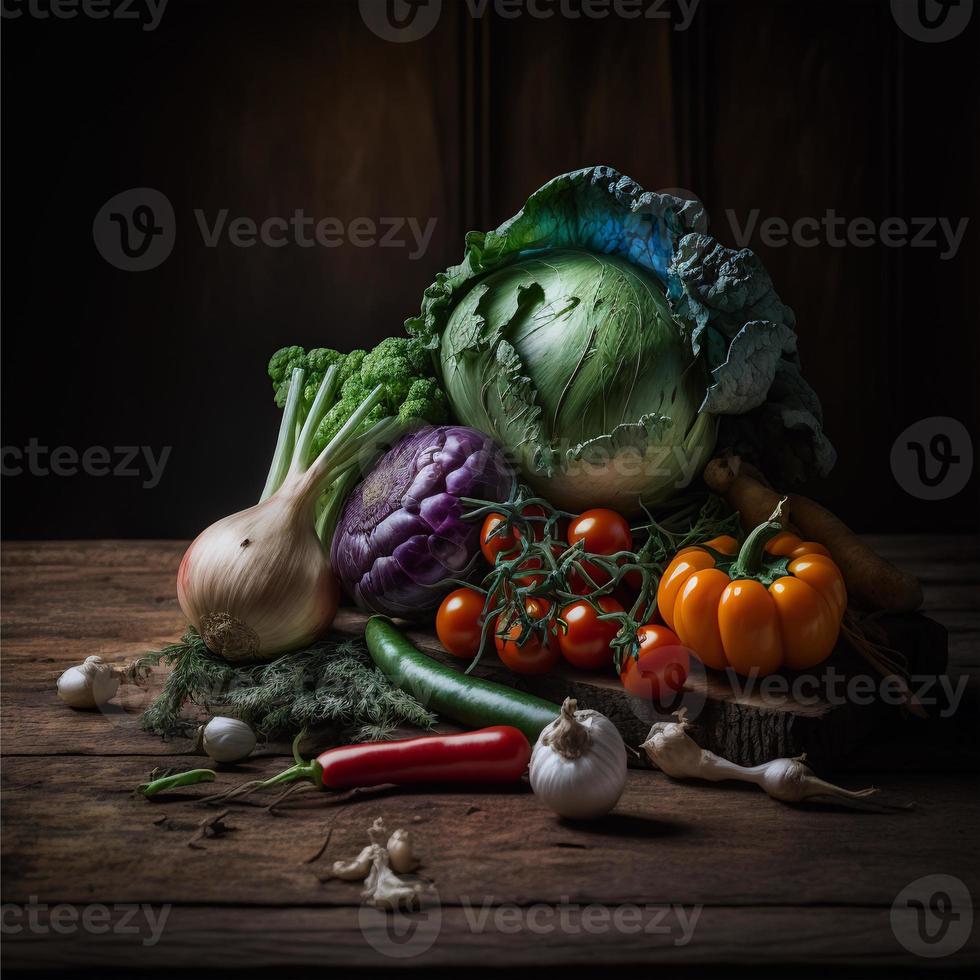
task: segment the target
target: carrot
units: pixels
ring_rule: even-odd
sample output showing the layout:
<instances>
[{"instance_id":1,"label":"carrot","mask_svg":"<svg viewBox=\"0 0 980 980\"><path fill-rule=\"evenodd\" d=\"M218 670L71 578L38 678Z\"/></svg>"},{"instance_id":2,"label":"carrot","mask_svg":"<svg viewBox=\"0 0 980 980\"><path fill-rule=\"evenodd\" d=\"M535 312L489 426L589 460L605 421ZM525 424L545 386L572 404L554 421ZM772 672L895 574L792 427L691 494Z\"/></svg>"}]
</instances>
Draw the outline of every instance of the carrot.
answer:
<instances>
[{"instance_id":1,"label":"carrot","mask_svg":"<svg viewBox=\"0 0 980 980\"><path fill-rule=\"evenodd\" d=\"M770 520L780 503L781 495L764 484L758 471L743 462L736 456L712 459L707 465L703 474L704 481L710 489L724 498L732 509L738 512L743 529L747 532ZM783 526L790 531L796 530L784 517Z\"/></svg>"},{"instance_id":2,"label":"carrot","mask_svg":"<svg viewBox=\"0 0 980 980\"><path fill-rule=\"evenodd\" d=\"M879 555L838 518L813 500L799 495L790 495L783 525L790 531L798 531L803 538L818 542L826 547L843 575L848 594L855 604L872 609L893 612L908 612L920 608L922 601L922 587L914 576L897 568ZM711 460L704 471L704 480L709 488L725 498L729 505L739 513L742 525L747 531L770 519L781 499L779 494L763 483L757 470L733 456Z\"/></svg>"},{"instance_id":3,"label":"carrot","mask_svg":"<svg viewBox=\"0 0 980 980\"><path fill-rule=\"evenodd\" d=\"M921 585L913 575L898 568L880 556L838 518L824 507L809 498L794 494L789 496L789 511L804 537L822 543L828 550L842 573L849 596L859 605L873 609L894 612L910 612L919 608L924 600Z\"/></svg>"}]
</instances>

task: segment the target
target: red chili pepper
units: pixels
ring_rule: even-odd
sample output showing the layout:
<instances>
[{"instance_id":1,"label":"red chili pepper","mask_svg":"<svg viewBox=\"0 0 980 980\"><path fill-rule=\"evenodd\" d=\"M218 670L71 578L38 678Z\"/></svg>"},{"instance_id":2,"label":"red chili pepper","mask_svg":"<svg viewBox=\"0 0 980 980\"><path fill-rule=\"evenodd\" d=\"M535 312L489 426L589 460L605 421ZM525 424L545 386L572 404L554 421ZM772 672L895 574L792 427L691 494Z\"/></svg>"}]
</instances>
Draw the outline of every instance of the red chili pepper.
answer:
<instances>
[{"instance_id":1,"label":"red chili pepper","mask_svg":"<svg viewBox=\"0 0 980 980\"><path fill-rule=\"evenodd\" d=\"M401 740L344 746L326 750L313 760L305 761L296 755L297 763L282 773L259 784L258 788L280 784L308 777L321 789L338 790L387 784L496 784L517 782L528 768L532 748L524 734L512 726L495 726L460 734L423 736Z\"/></svg>"}]
</instances>

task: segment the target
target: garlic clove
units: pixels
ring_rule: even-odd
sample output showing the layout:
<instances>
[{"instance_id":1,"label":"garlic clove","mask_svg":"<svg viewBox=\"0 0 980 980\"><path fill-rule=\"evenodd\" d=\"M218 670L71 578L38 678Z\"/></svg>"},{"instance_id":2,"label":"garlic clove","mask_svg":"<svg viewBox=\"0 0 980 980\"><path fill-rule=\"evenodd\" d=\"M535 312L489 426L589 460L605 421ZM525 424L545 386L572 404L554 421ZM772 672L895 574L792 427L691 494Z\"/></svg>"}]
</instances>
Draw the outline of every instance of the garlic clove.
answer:
<instances>
[{"instance_id":1,"label":"garlic clove","mask_svg":"<svg viewBox=\"0 0 980 980\"><path fill-rule=\"evenodd\" d=\"M388 852L392 870L400 874L410 873L418 868L421 863L414 853L410 831L398 829L389 838L386 848Z\"/></svg>"},{"instance_id":2,"label":"garlic clove","mask_svg":"<svg viewBox=\"0 0 980 980\"><path fill-rule=\"evenodd\" d=\"M108 703L116 694L120 685L120 679L117 672L113 666L104 662L100 656L90 656L80 665L69 668L59 678L57 684L57 695L70 707L81 710L98 708Z\"/></svg>"},{"instance_id":3,"label":"garlic clove","mask_svg":"<svg viewBox=\"0 0 980 980\"><path fill-rule=\"evenodd\" d=\"M332 866L332 872L334 876L342 880L351 881L363 881L368 875L371 870L373 862L380 845L370 844L363 848L359 855L353 860L349 862L335 861Z\"/></svg>"},{"instance_id":4,"label":"garlic clove","mask_svg":"<svg viewBox=\"0 0 980 980\"><path fill-rule=\"evenodd\" d=\"M248 724L238 719L218 716L214 718L204 727L201 737L201 746L206 754L216 762L231 763L240 761L250 755L256 744L256 736Z\"/></svg>"}]
</instances>

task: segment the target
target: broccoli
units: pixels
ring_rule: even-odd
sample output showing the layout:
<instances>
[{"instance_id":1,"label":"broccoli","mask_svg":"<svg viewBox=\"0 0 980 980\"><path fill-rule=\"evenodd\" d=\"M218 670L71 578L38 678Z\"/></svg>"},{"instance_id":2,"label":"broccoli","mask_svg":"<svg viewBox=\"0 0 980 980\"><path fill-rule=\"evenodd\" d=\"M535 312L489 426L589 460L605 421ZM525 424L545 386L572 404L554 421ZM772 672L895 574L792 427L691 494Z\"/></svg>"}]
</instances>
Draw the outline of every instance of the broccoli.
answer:
<instances>
[{"instance_id":1,"label":"broccoli","mask_svg":"<svg viewBox=\"0 0 980 980\"><path fill-rule=\"evenodd\" d=\"M302 347L292 346L282 348L273 355L269 363L268 372L273 384L276 404L281 408L285 407L286 398L293 370L299 368L307 369L306 356Z\"/></svg>"},{"instance_id":2,"label":"broccoli","mask_svg":"<svg viewBox=\"0 0 980 980\"><path fill-rule=\"evenodd\" d=\"M418 340L406 338L387 338L371 351L357 350L344 354L329 348L304 349L297 346L284 347L272 356L268 369L278 406L285 407L291 384L303 384L303 395L294 418L283 424L282 432L296 434L309 421L312 435L308 441L296 446L295 452L307 457L299 461L303 467L309 466L356 412L360 420L355 431L330 453L338 476L321 499L317 527L327 545L343 502L358 475L358 464L364 464L379 448L395 440L403 432L422 423L442 424L449 416L446 396L433 374L431 357ZM282 436L262 499L279 489L294 450L290 436ZM318 411L319 419L307 419L326 373L334 368L334 397ZM304 374L294 376L294 369L300 369Z\"/></svg>"},{"instance_id":3,"label":"broccoli","mask_svg":"<svg viewBox=\"0 0 980 980\"><path fill-rule=\"evenodd\" d=\"M421 420L434 424L441 424L447 421L449 413L445 394L437 381L430 377L420 377L413 381L398 411L399 421L409 429Z\"/></svg>"},{"instance_id":4,"label":"broccoli","mask_svg":"<svg viewBox=\"0 0 980 980\"><path fill-rule=\"evenodd\" d=\"M325 374L329 367L336 364L342 373L346 357L338 351L327 348L316 348L310 350L306 355L306 385L304 389L304 399L307 411L311 406Z\"/></svg>"}]
</instances>

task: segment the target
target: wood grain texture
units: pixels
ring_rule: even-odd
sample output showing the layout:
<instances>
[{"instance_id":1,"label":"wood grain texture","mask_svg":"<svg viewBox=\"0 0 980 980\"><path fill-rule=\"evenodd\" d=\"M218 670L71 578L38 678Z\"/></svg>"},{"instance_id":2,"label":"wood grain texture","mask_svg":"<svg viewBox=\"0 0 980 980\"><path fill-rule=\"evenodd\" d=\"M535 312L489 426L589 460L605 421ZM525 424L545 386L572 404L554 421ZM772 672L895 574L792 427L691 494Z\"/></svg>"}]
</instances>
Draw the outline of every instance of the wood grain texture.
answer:
<instances>
[{"instance_id":1,"label":"wood grain texture","mask_svg":"<svg viewBox=\"0 0 980 980\"><path fill-rule=\"evenodd\" d=\"M419 922L416 944L390 940L394 929L379 915L352 908L264 907L171 908L160 943L146 947L153 934L136 918L136 935L20 934L6 939L5 960L9 968L69 969L80 974L111 964L116 969L214 969L218 962L225 975L255 977L267 970L286 967L289 978L322 977L330 969L466 968L468 974L511 967L534 968L536 976L560 976L569 970L609 965L668 968L672 976L743 975L741 968L757 970L777 964L793 977L827 975L807 972L806 968L844 969L849 978L882 968L904 976L922 976L923 961L902 948L891 934L888 908L847 907L816 910L784 907L684 909L684 915L698 914L692 941L685 945L675 911L658 902L639 912L626 932L611 925L625 908L593 907L605 924L561 931L543 911L510 907L500 920L478 903L468 908L441 907L433 919L431 911L400 916L399 933ZM970 944L943 961L944 970L968 971L973 967L977 950ZM430 921L436 936L428 947Z\"/></svg>"},{"instance_id":2,"label":"wood grain texture","mask_svg":"<svg viewBox=\"0 0 980 980\"><path fill-rule=\"evenodd\" d=\"M778 805L750 786L680 784L656 772L633 771L615 813L593 825L559 821L524 788L494 792L380 788L349 798L309 793L269 813L262 798L229 807L230 832L192 850L186 843L209 810L198 801L207 791L277 772L288 763L284 746L268 745L241 766L221 770L216 787L190 788L150 803L131 792L154 766L200 766L185 739L166 743L137 731L135 702L122 712L71 712L53 694L58 672L94 652L121 659L177 637L183 625L170 586L183 545L177 542L7 544L3 552L3 896L8 924L19 922L25 903L44 903L32 927L5 933L5 966L38 971L116 969L130 975L141 968L249 971L280 966L296 977L313 970L398 965L385 951L390 925L360 910L359 887L328 878L329 864L357 852L374 817L411 829L438 895L438 936L408 964L427 967L552 966L574 962L668 965L675 970L714 966L828 967L846 964L916 971L922 964L898 943L889 923L890 905L903 886L927 873L955 874L976 895L980 886L980 807L973 777L935 772L852 773L838 778L846 786L880 785L891 801L916 800L914 811L891 815ZM118 926L122 903L149 903L157 916L169 908L158 944L141 912L135 932L64 927L64 922L104 904ZM541 932L529 917L560 904L605 909L606 926ZM666 933L629 932L611 918L625 906L668 907ZM691 941L683 946L676 907L699 915ZM962 968L978 955L975 940L941 965ZM927 564L933 544L901 543L909 556ZM329 845L317 861L306 863L331 830Z\"/></svg>"}]
</instances>

